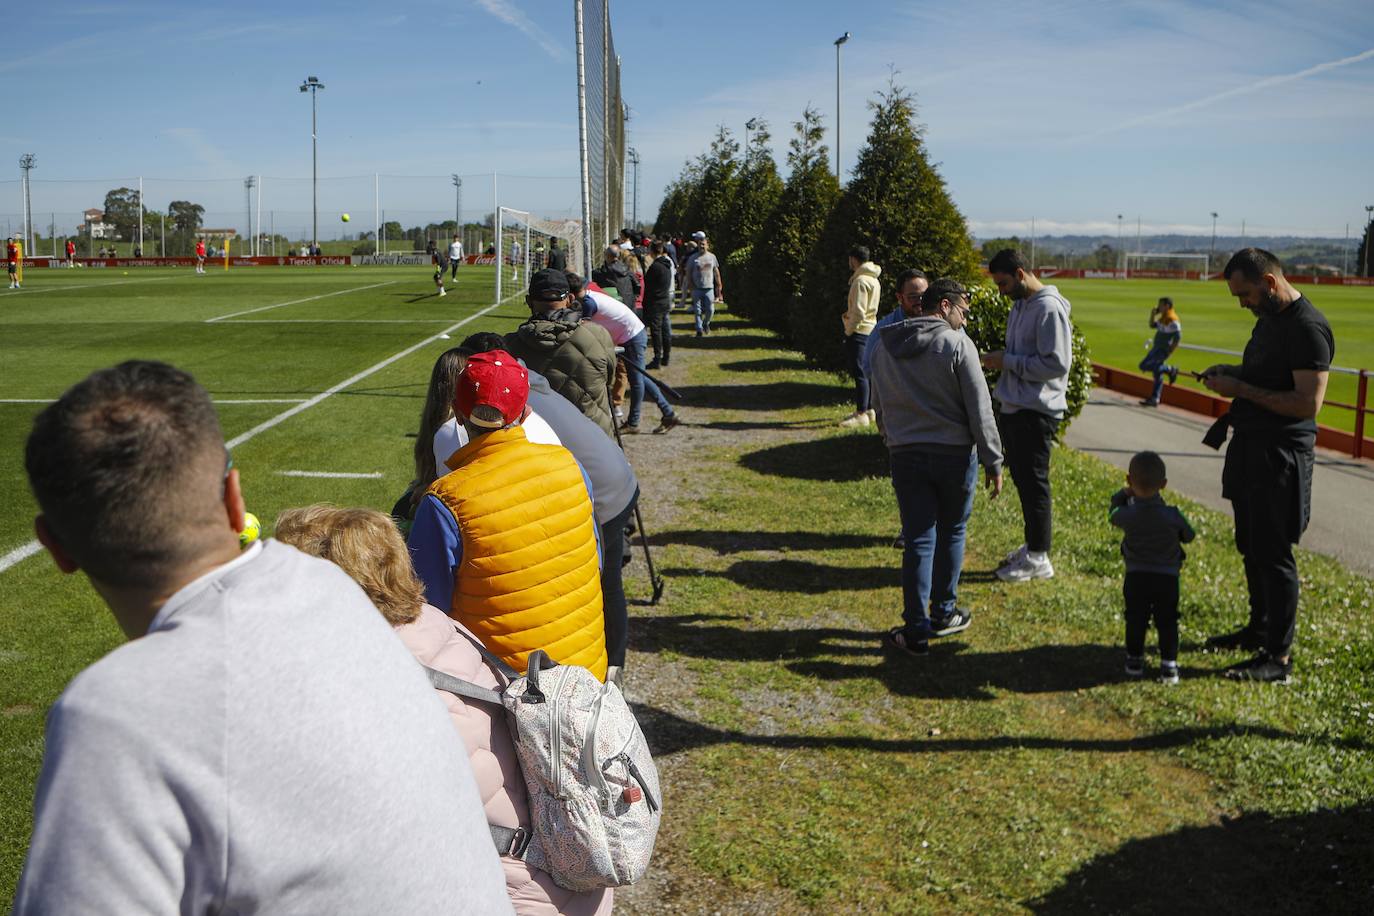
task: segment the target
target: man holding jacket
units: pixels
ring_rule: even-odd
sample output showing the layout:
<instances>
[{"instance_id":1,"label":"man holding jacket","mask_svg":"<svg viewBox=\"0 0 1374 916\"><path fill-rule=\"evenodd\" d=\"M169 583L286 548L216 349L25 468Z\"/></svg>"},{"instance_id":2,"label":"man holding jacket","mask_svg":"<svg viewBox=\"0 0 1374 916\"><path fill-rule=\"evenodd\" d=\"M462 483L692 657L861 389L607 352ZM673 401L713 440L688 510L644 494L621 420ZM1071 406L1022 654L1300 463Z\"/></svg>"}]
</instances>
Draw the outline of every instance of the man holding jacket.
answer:
<instances>
[{"instance_id":1,"label":"man holding jacket","mask_svg":"<svg viewBox=\"0 0 1374 916\"><path fill-rule=\"evenodd\" d=\"M902 563L903 625L890 630L883 640L889 647L915 656L927 653L929 638L958 633L969 626L972 614L956 605L966 534L980 464L994 497L1001 492L1002 449L988 391L975 346L963 331L969 308L968 292L956 281L942 277L926 289L918 317L884 327L873 355L873 403L887 448L905 540Z\"/></svg>"},{"instance_id":2,"label":"man holding jacket","mask_svg":"<svg viewBox=\"0 0 1374 916\"><path fill-rule=\"evenodd\" d=\"M1007 320L1004 350L982 354L983 366L1002 371L994 393L1001 405L999 429L1006 448L1007 465L1015 482L1023 512L1025 543L1005 558L995 573L1002 581L1017 582L1049 578L1055 575L1049 557L1052 540L1052 501L1050 466L1052 448L1067 406L1067 382L1072 356L1072 332L1069 303L1054 286L1043 285L1034 274L1027 258L1015 249L1003 249L990 260L989 271L1000 292L1015 300Z\"/></svg>"},{"instance_id":3,"label":"man holding jacket","mask_svg":"<svg viewBox=\"0 0 1374 916\"><path fill-rule=\"evenodd\" d=\"M869 250L863 246L856 246L849 251L848 260L851 271L846 311L843 317L846 365L856 383L855 412L840 422L841 427L868 426L874 418L869 406L869 384L863 368L864 354L869 336L876 323L881 290L878 280L882 268L870 260Z\"/></svg>"}]
</instances>

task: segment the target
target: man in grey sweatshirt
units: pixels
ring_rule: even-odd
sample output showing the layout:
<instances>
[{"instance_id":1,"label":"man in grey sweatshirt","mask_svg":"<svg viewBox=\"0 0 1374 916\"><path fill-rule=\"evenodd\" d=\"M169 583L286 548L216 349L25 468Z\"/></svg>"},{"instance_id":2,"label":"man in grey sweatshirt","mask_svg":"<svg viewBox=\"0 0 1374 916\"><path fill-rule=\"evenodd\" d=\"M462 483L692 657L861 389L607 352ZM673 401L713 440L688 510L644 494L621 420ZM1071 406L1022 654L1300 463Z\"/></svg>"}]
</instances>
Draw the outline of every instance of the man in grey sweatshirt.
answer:
<instances>
[{"instance_id":1,"label":"man in grey sweatshirt","mask_svg":"<svg viewBox=\"0 0 1374 916\"><path fill-rule=\"evenodd\" d=\"M1000 431L1006 447L1007 465L1015 482L1023 513L1025 542L1006 557L996 573L1002 581L1017 582L1053 577L1053 568L1049 558L1052 541L1052 495L1050 479L1051 451L1067 406L1067 382L1072 356L1072 329L1069 318L1070 304L1054 286L1044 286L1034 274L1027 258L1015 249L1003 249L990 260L989 271L999 291L1015 300L1007 320L1005 349L983 354L983 365L1001 372L994 394L1001 406Z\"/></svg>"},{"instance_id":2,"label":"man in grey sweatshirt","mask_svg":"<svg viewBox=\"0 0 1374 916\"><path fill-rule=\"evenodd\" d=\"M26 467L41 513L35 522L39 538L63 573L82 570L130 640L75 677L50 710L30 847L14 905L15 913L510 913L502 874L461 741L421 670L360 589L341 569L273 541L239 550L245 503L209 396L189 375L163 363L130 362L92 374L39 414L27 443Z\"/></svg>"},{"instance_id":3,"label":"man in grey sweatshirt","mask_svg":"<svg viewBox=\"0 0 1374 916\"><path fill-rule=\"evenodd\" d=\"M905 537L902 565L903 625L890 630L884 641L891 647L914 655L926 652L929 637L947 635L967 629L972 615L957 606L958 583L962 566L967 522L971 512L979 464L994 497L1001 491L1001 446L990 398L975 346L963 331L969 308L968 292L956 281L940 278L923 293L921 315L883 328L873 356L873 401L879 426L890 454L893 482Z\"/></svg>"}]
</instances>

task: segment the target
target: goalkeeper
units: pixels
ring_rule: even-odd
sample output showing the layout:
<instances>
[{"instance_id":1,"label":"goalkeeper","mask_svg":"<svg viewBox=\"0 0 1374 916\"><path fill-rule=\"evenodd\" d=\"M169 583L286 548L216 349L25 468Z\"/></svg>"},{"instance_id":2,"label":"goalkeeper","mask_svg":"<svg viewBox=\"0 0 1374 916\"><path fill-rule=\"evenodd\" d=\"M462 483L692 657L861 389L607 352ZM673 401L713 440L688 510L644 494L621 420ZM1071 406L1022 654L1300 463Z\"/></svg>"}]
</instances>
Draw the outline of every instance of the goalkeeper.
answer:
<instances>
[{"instance_id":1,"label":"goalkeeper","mask_svg":"<svg viewBox=\"0 0 1374 916\"><path fill-rule=\"evenodd\" d=\"M433 277L437 290L437 296L442 297L447 295L444 284L444 277L450 266L450 257L446 249L436 247L431 251L432 259L435 268Z\"/></svg>"},{"instance_id":2,"label":"goalkeeper","mask_svg":"<svg viewBox=\"0 0 1374 916\"><path fill-rule=\"evenodd\" d=\"M1155 334L1149 352L1139 365L1139 370L1153 373L1154 384L1151 395L1139 403L1143 406L1154 407L1159 404L1164 382L1164 376L1168 375L1170 384L1176 384L1179 369L1166 362L1181 343L1181 324L1171 298L1162 296L1150 314L1149 323Z\"/></svg>"}]
</instances>

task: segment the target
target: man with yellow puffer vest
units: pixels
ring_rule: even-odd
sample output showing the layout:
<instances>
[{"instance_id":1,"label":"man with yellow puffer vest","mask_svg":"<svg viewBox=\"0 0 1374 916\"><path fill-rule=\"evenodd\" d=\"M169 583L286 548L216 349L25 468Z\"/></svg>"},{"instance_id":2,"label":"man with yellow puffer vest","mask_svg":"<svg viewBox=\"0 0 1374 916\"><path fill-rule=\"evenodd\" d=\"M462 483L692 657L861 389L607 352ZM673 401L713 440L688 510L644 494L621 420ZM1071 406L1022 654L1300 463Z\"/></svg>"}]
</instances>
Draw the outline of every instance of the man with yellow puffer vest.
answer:
<instances>
[{"instance_id":1,"label":"man with yellow puffer vest","mask_svg":"<svg viewBox=\"0 0 1374 916\"><path fill-rule=\"evenodd\" d=\"M454 412L467 429L471 440L446 461L449 472L433 483L417 509L408 544L428 602L450 614L504 661L522 673L533 650L544 649L555 662L586 667L601 680L606 679L607 657L600 576L601 552L589 478L566 448L529 442L521 425L529 389L528 374L515 357L502 349L473 354L455 386Z\"/></svg>"},{"instance_id":2,"label":"man with yellow puffer vest","mask_svg":"<svg viewBox=\"0 0 1374 916\"><path fill-rule=\"evenodd\" d=\"M870 252L865 246L855 246L849 250L848 261L852 274L850 279L846 310L843 316L845 336L844 347L847 367L856 384L854 413L842 420L840 426L849 428L869 425L875 419L870 407L869 384L863 365L863 357L870 335L876 324L881 292L879 278L882 268L870 260Z\"/></svg>"}]
</instances>

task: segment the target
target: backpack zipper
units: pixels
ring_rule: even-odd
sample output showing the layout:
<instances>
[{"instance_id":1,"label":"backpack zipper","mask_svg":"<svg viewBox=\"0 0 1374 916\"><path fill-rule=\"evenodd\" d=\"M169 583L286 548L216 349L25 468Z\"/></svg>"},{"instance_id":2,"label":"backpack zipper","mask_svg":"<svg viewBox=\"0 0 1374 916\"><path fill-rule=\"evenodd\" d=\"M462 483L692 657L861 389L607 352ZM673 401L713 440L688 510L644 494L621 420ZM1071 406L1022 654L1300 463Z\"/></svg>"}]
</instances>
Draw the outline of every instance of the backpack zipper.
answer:
<instances>
[{"instance_id":1,"label":"backpack zipper","mask_svg":"<svg viewBox=\"0 0 1374 916\"><path fill-rule=\"evenodd\" d=\"M562 798L561 791L561 746L559 704L563 686L570 673L571 668L563 667L555 684L552 694L549 698L551 723L551 758L553 774L553 795L558 798Z\"/></svg>"},{"instance_id":2,"label":"backpack zipper","mask_svg":"<svg viewBox=\"0 0 1374 916\"><path fill-rule=\"evenodd\" d=\"M600 788L603 805L610 805L610 791L604 775L596 760L596 738L605 694L604 689L598 696L584 736L582 763L585 778L590 781L593 773Z\"/></svg>"},{"instance_id":3,"label":"backpack zipper","mask_svg":"<svg viewBox=\"0 0 1374 916\"><path fill-rule=\"evenodd\" d=\"M660 806L654 797L647 783L634 762L627 753L622 752L619 756L625 765L627 770L639 785L644 794L645 799L651 811L659 810Z\"/></svg>"}]
</instances>

